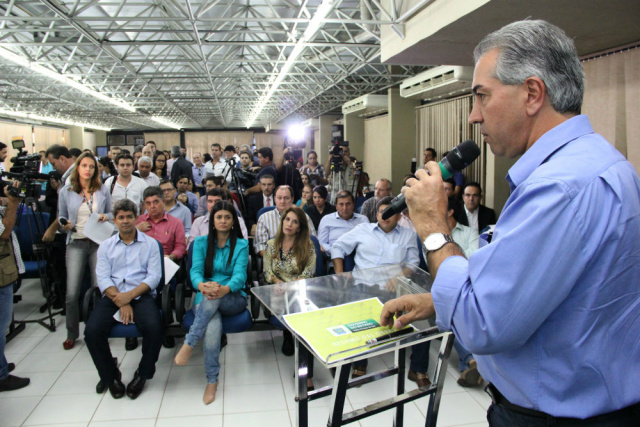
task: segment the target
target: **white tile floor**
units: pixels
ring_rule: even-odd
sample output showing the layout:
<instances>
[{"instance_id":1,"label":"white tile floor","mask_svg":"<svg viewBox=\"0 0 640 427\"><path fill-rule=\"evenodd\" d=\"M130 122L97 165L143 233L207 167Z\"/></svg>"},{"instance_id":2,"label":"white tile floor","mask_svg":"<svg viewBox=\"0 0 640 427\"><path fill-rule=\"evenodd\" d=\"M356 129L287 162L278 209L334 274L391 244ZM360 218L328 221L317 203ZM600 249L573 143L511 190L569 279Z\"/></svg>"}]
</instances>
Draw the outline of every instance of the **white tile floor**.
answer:
<instances>
[{"instance_id":1,"label":"white tile floor","mask_svg":"<svg viewBox=\"0 0 640 427\"><path fill-rule=\"evenodd\" d=\"M216 402L206 406L201 401L205 383L202 351L197 349L187 367L174 366L173 357L181 343L179 339L175 350L162 348L154 379L147 382L144 392L135 402L126 397L115 401L108 392L99 396L94 391L99 378L82 339L71 352L63 350L62 343L66 337L63 317L56 316L57 332L50 332L38 324L28 324L25 331L8 343L6 353L8 361L16 363L16 375L29 377L32 383L25 389L0 394L0 426L35 426L39 425L148 427L181 426L198 427L293 426L297 417L294 399L293 358L283 356L280 351L282 340L281 332L251 332L229 335L229 344L221 353L222 369ZM457 385L457 363L451 361L448 368L437 426L486 426L486 410L490 402L489 397L480 389L466 389ZM348 391L346 409L351 410L389 396L392 391L392 378ZM25 281L21 290L23 301L15 305L16 319L36 318L41 316L37 309L42 302L39 285L37 281ZM118 359L125 384L132 378L140 357L140 346L135 351L125 352L123 339L113 339L111 343L112 352ZM425 398L405 406L405 426L424 426L427 402ZM309 426L326 427L330 397L310 403ZM393 426L392 412L388 411L352 425L371 426ZM314 380L317 387L330 385L332 380L328 371L317 365ZM370 369L387 366L393 361L391 357L372 359ZM430 366L434 366L436 345L432 345ZM408 380L407 387L412 389L416 385Z\"/></svg>"}]
</instances>

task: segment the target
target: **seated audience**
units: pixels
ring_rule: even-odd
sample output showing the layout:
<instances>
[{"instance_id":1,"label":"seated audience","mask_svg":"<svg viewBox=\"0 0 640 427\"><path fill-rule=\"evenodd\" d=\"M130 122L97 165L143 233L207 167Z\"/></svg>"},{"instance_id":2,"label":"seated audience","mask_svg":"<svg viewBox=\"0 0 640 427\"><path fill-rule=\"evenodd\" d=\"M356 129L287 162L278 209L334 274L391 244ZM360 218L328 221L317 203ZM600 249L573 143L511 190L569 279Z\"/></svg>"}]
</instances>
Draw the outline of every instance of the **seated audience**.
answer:
<instances>
[{"instance_id":1,"label":"seated audience","mask_svg":"<svg viewBox=\"0 0 640 427\"><path fill-rule=\"evenodd\" d=\"M309 175L305 173L301 173L300 175L303 186L306 185L310 185L310 179Z\"/></svg>"},{"instance_id":2,"label":"seated audience","mask_svg":"<svg viewBox=\"0 0 640 427\"><path fill-rule=\"evenodd\" d=\"M363 215L367 217L370 223L374 223L377 222L377 213L375 207L378 201L384 197L391 196L392 194L392 188L391 181L385 178L381 178L383 179L378 180L375 185L374 196L366 200L363 204L360 210L361 215Z\"/></svg>"},{"instance_id":3,"label":"seated audience","mask_svg":"<svg viewBox=\"0 0 640 427\"><path fill-rule=\"evenodd\" d=\"M470 257L472 253L478 249L478 241L479 237L478 232L470 227L460 224L456 219L454 214L459 210L460 201L452 197L448 197L448 207L447 218L448 224L451 230L451 234L455 242L462 250L466 258Z\"/></svg>"},{"instance_id":4,"label":"seated audience","mask_svg":"<svg viewBox=\"0 0 640 427\"><path fill-rule=\"evenodd\" d=\"M117 176L113 176L105 180L105 186L110 190L112 205L119 200L126 199L132 200L142 210L142 195L144 190L147 186L146 182L140 177L133 175L133 157L127 153L120 153L116 159L116 165L118 172Z\"/></svg>"},{"instance_id":5,"label":"seated audience","mask_svg":"<svg viewBox=\"0 0 640 427\"><path fill-rule=\"evenodd\" d=\"M153 167L152 171L161 181L168 179L167 163L167 156L164 152L160 151L156 151L155 155L153 158Z\"/></svg>"},{"instance_id":6,"label":"seated audience","mask_svg":"<svg viewBox=\"0 0 640 427\"><path fill-rule=\"evenodd\" d=\"M186 176L180 176L176 184L177 193L176 194L176 199L182 195L184 195L187 199L187 203L182 203L188 207L192 214L194 214L197 212L198 206L199 201L197 196L193 192L189 191L190 179Z\"/></svg>"},{"instance_id":7,"label":"seated audience","mask_svg":"<svg viewBox=\"0 0 640 427\"><path fill-rule=\"evenodd\" d=\"M193 155L193 163L192 169L194 184L194 192L198 193L199 197L203 196L205 195L204 188L204 179L206 176L206 169L202 161L202 154L196 151Z\"/></svg>"},{"instance_id":8,"label":"seated audience","mask_svg":"<svg viewBox=\"0 0 640 427\"><path fill-rule=\"evenodd\" d=\"M355 200L351 192L343 190L336 195L336 208L337 212L326 216L321 220L318 235L318 239L324 251L329 253L334 243L342 236L355 228L357 225L369 222L366 216L355 213Z\"/></svg>"},{"instance_id":9,"label":"seated audience","mask_svg":"<svg viewBox=\"0 0 640 427\"><path fill-rule=\"evenodd\" d=\"M194 302L195 319L185 339L185 343L174 359L177 365L185 365L188 361L194 346L204 337L203 346L207 384L203 398L205 405L214 401L217 389L220 366L219 358L222 329L221 317L240 313L246 308L247 302L246 295L243 290L247 276L247 268L249 253L247 240L242 239L237 224L237 216L233 207L229 202L219 201L212 208L210 216L210 228L208 236L199 236L194 242L192 267L190 272L192 285L197 292Z\"/></svg>"},{"instance_id":10,"label":"seated audience","mask_svg":"<svg viewBox=\"0 0 640 427\"><path fill-rule=\"evenodd\" d=\"M160 184L159 188L162 190L164 207L167 213L181 221L185 232L185 237L189 236L192 224L192 215L190 210L183 204L176 200L176 190L172 181L166 180Z\"/></svg>"},{"instance_id":11,"label":"seated audience","mask_svg":"<svg viewBox=\"0 0 640 427\"><path fill-rule=\"evenodd\" d=\"M209 221L211 209L216 202L221 201L231 201L228 195L228 190L220 188L214 188L208 192L206 196L208 208L208 213L195 219L192 225L189 237L188 238L188 245L192 243L195 239L197 237L208 234L209 228ZM242 236L244 239L248 239L247 230L242 217L238 213L236 208L236 213Z\"/></svg>"},{"instance_id":12,"label":"seated audience","mask_svg":"<svg viewBox=\"0 0 640 427\"><path fill-rule=\"evenodd\" d=\"M303 186L301 198L296 202L296 206L300 207L306 212L307 207L313 204L313 187L309 184Z\"/></svg>"},{"instance_id":13,"label":"seated audience","mask_svg":"<svg viewBox=\"0 0 640 427\"><path fill-rule=\"evenodd\" d=\"M186 252L186 243L184 226L180 220L166 213L164 204L163 191L160 187L148 187L144 192L143 196L146 213L141 215L137 218L136 225L137 229L160 242L163 248L164 256L169 258L174 262L179 262L184 256Z\"/></svg>"},{"instance_id":14,"label":"seated audience","mask_svg":"<svg viewBox=\"0 0 640 427\"><path fill-rule=\"evenodd\" d=\"M293 203L293 190L288 186L284 185L277 188L275 192L275 204L277 208L265 213L259 218L254 239L254 244L255 252L261 256L263 256L267 241L275 237L280 224L282 215ZM316 230L307 215L307 221L311 234L316 235Z\"/></svg>"},{"instance_id":15,"label":"seated audience","mask_svg":"<svg viewBox=\"0 0 640 427\"><path fill-rule=\"evenodd\" d=\"M100 377L100 382L95 390L101 393L107 386L114 400L123 397L125 390L121 374L112 355L108 341L111 328L118 322L113 316L119 312L120 321L125 324L135 323L143 337L142 357L132 380L126 388L126 395L135 400L142 392L146 381L153 378L163 338L163 322L155 299L158 286L161 287L162 267L160 250L155 240L136 230L137 205L128 199L122 199L114 204L114 222L118 228L118 233L100 244L96 271L98 278L98 285L103 296L96 304L86 324L85 331L86 344Z\"/></svg>"},{"instance_id":16,"label":"seated audience","mask_svg":"<svg viewBox=\"0 0 640 427\"><path fill-rule=\"evenodd\" d=\"M325 216L330 214L336 212L335 206L327 202L328 196L328 192L325 186L317 186L313 188L312 204L307 206L305 211L312 221L312 222L317 231L320 225L321 219Z\"/></svg>"},{"instance_id":17,"label":"seated audience","mask_svg":"<svg viewBox=\"0 0 640 427\"><path fill-rule=\"evenodd\" d=\"M140 178L144 180L147 186L158 186L160 183L160 179L158 176L151 172L153 162L151 158L147 156L142 156L138 161L138 174Z\"/></svg>"},{"instance_id":18,"label":"seated audience","mask_svg":"<svg viewBox=\"0 0 640 427\"><path fill-rule=\"evenodd\" d=\"M279 225L275 238L268 240L264 256L264 278L267 283L274 284L279 284L312 277L315 275L316 259L314 246L310 238L309 226L305 213L298 207L292 206L283 211L283 219ZM283 334L284 338L282 349L283 354L289 356L294 353L294 344L292 335L286 328ZM313 375L312 356L310 362L308 386L313 387L312 379Z\"/></svg>"},{"instance_id":19,"label":"seated audience","mask_svg":"<svg viewBox=\"0 0 640 427\"><path fill-rule=\"evenodd\" d=\"M79 337L79 298L85 271L89 267L92 288L98 286L96 271L98 244L85 236L85 226L91 214L95 213L99 214L99 222L108 221L111 217L112 205L108 187L101 182L97 159L89 153L83 153L78 158L70 176L70 183L62 188L59 193L58 210L58 220L61 227L67 233L66 264L67 287L66 292L66 316L67 338L63 343L63 348L70 351ZM132 161L128 160L131 165Z\"/></svg>"},{"instance_id":20,"label":"seated audience","mask_svg":"<svg viewBox=\"0 0 640 427\"><path fill-rule=\"evenodd\" d=\"M475 182L470 182L464 186L463 195L464 209L461 210L456 220L462 224L470 227L475 230L480 234L487 226L496 224L497 219L494 210L485 206L480 204L482 195L482 191L479 183Z\"/></svg>"},{"instance_id":21,"label":"seated audience","mask_svg":"<svg viewBox=\"0 0 640 427\"><path fill-rule=\"evenodd\" d=\"M209 213L207 206L207 199L206 194L211 190L215 188L220 188L221 186L219 178L212 175L208 175L204 180L204 186L206 193L200 197L198 204L198 209L195 216L198 217Z\"/></svg>"},{"instance_id":22,"label":"seated audience","mask_svg":"<svg viewBox=\"0 0 640 427\"><path fill-rule=\"evenodd\" d=\"M354 271L402 262L415 265L419 265L419 251L416 233L397 224L400 215L394 215L386 220L382 220L382 212L392 202L393 198L388 196L379 200L376 207L378 219L376 224L367 223L361 224L339 238L333 245L331 255L336 273L344 272L344 258L355 250L355 264ZM408 373L408 379L417 383L421 387L431 384L426 374L428 366L428 343L413 345L410 361L410 369ZM353 364L352 377L357 377L366 374L367 360Z\"/></svg>"},{"instance_id":23,"label":"seated audience","mask_svg":"<svg viewBox=\"0 0 640 427\"><path fill-rule=\"evenodd\" d=\"M271 175L263 175L260 179L260 184L261 190L260 194L253 194L247 197L247 212L246 217L248 226L251 230L251 235L255 235L255 227L257 223L257 216L259 211L264 207L275 206L274 201L275 177Z\"/></svg>"}]
</instances>

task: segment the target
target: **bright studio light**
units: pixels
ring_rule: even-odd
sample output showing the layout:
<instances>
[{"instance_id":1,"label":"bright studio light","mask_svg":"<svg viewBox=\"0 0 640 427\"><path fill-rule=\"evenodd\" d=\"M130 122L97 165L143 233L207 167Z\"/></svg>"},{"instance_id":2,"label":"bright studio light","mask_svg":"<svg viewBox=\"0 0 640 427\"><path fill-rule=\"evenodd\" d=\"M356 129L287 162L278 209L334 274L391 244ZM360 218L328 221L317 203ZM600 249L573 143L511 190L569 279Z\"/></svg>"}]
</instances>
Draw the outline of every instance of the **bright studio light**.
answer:
<instances>
[{"instance_id":1,"label":"bright studio light","mask_svg":"<svg viewBox=\"0 0 640 427\"><path fill-rule=\"evenodd\" d=\"M306 135L306 131L304 127L299 124L295 124L290 126L288 130L287 135L290 141L297 142L304 140Z\"/></svg>"}]
</instances>

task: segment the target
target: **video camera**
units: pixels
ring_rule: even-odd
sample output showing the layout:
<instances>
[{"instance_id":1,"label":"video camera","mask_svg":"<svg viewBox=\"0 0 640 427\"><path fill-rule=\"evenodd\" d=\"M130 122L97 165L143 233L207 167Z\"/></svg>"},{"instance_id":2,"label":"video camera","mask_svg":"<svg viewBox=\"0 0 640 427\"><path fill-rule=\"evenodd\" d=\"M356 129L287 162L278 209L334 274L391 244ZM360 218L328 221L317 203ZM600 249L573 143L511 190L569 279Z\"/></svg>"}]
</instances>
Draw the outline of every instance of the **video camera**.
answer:
<instances>
[{"instance_id":1,"label":"video camera","mask_svg":"<svg viewBox=\"0 0 640 427\"><path fill-rule=\"evenodd\" d=\"M343 164L342 166L344 152L343 147L348 147L350 142L339 139L334 139L331 144L329 149L330 159L330 169L333 171L339 172L343 170Z\"/></svg>"},{"instance_id":2,"label":"video camera","mask_svg":"<svg viewBox=\"0 0 640 427\"><path fill-rule=\"evenodd\" d=\"M48 175L39 173L41 158L39 154L29 154L22 149L26 146L23 139L13 139L12 144L14 149L18 150L18 156L11 158L12 166L9 172L3 172L0 181L0 189L5 186L8 186L8 194L14 197L23 198L33 198L37 199L40 195L41 185L37 180L46 181L50 178ZM14 181L18 181L20 186L16 187L12 185ZM3 179L6 177L13 181L8 181Z\"/></svg>"}]
</instances>

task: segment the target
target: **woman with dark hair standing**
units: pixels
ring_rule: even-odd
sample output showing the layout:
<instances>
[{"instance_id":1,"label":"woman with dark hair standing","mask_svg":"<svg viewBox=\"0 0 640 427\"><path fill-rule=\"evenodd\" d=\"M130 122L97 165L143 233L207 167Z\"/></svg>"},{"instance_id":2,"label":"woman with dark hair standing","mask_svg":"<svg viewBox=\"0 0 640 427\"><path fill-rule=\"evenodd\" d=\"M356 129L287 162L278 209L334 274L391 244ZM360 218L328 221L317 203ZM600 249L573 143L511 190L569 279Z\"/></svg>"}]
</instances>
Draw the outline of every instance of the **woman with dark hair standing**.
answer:
<instances>
[{"instance_id":1,"label":"woman with dark hair standing","mask_svg":"<svg viewBox=\"0 0 640 427\"><path fill-rule=\"evenodd\" d=\"M102 183L96 158L90 152L85 152L78 157L70 176L70 184L62 188L59 193L58 214L60 226L67 232L66 265L67 276L66 313L67 338L63 343L64 350L71 350L79 336L79 313L78 300L85 270L88 264L91 277L91 287L97 287L96 269L98 244L87 238L84 233L86 223L93 213L98 213L100 222L111 220L111 199L109 191Z\"/></svg>"},{"instance_id":2,"label":"woman with dark hair standing","mask_svg":"<svg viewBox=\"0 0 640 427\"><path fill-rule=\"evenodd\" d=\"M317 231L319 228L320 222L323 217L329 214L336 212L336 208L327 201L328 197L328 190L323 186L317 186L313 188L312 204L307 204L306 213L311 219Z\"/></svg>"},{"instance_id":3,"label":"woman with dark hair standing","mask_svg":"<svg viewBox=\"0 0 640 427\"><path fill-rule=\"evenodd\" d=\"M316 255L313 243L310 237L309 225L304 211L296 206L292 206L283 212L281 221L275 238L268 240L264 255L264 275L265 281L271 284L278 284L313 277L316 269ZM293 335L284 328L283 335L284 339L282 348L282 352L286 355L293 355ZM308 387L313 389L313 361L310 357L308 375Z\"/></svg>"},{"instance_id":4,"label":"woman with dark hair standing","mask_svg":"<svg viewBox=\"0 0 640 427\"><path fill-rule=\"evenodd\" d=\"M176 365L185 365L189 359L194 346L204 337L203 347L207 382L203 398L204 404L209 404L215 400L220 368L219 358L222 329L221 315L234 315L243 311L247 304L246 294L242 290L246 281L249 251L247 240L242 238L237 216L233 205L226 201L217 201L211 209L208 236L200 236L195 239L193 251L193 264L190 272L192 284L198 292L194 301L195 319L186 337L185 342L175 358Z\"/></svg>"},{"instance_id":5,"label":"woman with dark hair standing","mask_svg":"<svg viewBox=\"0 0 640 427\"><path fill-rule=\"evenodd\" d=\"M160 151L156 151L153 159L153 163L152 172L157 175L161 182L168 178L167 169L167 158L165 154Z\"/></svg>"},{"instance_id":6,"label":"woman with dark hair standing","mask_svg":"<svg viewBox=\"0 0 640 427\"><path fill-rule=\"evenodd\" d=\"M98 168L100 173L101 181L104 182L108 178L112 176L117 176L117 171L113 163L109 157L104 156L99 158L98 159Z\"/></svg>"}]
</instances>

